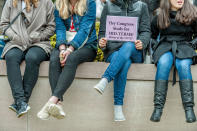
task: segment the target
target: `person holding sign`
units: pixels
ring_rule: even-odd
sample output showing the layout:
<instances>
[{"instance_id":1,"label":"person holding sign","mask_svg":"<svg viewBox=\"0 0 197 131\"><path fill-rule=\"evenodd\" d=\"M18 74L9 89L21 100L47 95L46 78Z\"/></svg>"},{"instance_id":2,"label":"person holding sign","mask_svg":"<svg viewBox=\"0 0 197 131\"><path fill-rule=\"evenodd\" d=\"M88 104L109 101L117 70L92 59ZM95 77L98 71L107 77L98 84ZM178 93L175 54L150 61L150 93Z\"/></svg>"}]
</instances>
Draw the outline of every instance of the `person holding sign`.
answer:
<instances>
[{"instance_id":1,"label":"person holding sign","mask_svg":"<svg viewBox=\"0 0 197 131\"><path fill-rule=\"evenodd\" d=\"M110 63L110 64L98 84L93 87L102 95L106 86L107 87L108 83L114 80L114 121L124 121L125 119L124 115L122 111L123 101L126 83L127 77L127 73L132 62L133 63L143 63L143 52L146 48L149 42L150 36L150 24L148 8L146 4L140 1L136 0L112 0L108 1L104 7L101 17L101 21L99 35L99 46L104 52L105 61ZM134 19L133 21L125 20L124 21L125 17ZM108 28L106 25L113 26Z\"/></svg>"},{"instance_id":2,"label":"person holding sign","mask_svg":"<svg viewBox=\"0 0 197 131\"><path fill-rule=\"evenodd\" d=\"M193 110L194 102L193 84L191 70L191 64L193 64L192 58L193 58L197 55L194 48L196 47L197 41L197 8L188 1L190 0L161 0L159 12L153 19L151 26L152 33L152 37L155 42L154 47L154 51L153 56L154 62L157 66L157 71L155 79L154 100L154 110L150 119L151 121L156 122L160 121L160 120L166 99L168 86L168 80L169 74L173 64L175 65L174 69L173 84L177 83L176 82L176 68L179 76L179 82L181 95L183 106L185 111L186 121L190 123L196 121L196 117ZM159 44L156 40L160 33L160 39Z\"/></svg>"},{"instance_id":3,"label":"person holding sign","mask_svg":"<svg viewBox=\"0 0 197 131\"><path fill-rule=\"evenodd\" d=\"M48 119L50 115L58 119L61 119L65 117L65 113L62 106L63 96L72 83L75 77L76 70L79 64L84 62L88 62L93 61L96 56L97 44L97 39L95 27L96 13L96 5L94 0L56 0L55 20L56 24L56 33L57 37L56 42L56 46L51 53L49 69L49 81L51 86L52 94L48 101L38 113L37 115L40 119L44 120Z\"/></svg>"}]
</instances>

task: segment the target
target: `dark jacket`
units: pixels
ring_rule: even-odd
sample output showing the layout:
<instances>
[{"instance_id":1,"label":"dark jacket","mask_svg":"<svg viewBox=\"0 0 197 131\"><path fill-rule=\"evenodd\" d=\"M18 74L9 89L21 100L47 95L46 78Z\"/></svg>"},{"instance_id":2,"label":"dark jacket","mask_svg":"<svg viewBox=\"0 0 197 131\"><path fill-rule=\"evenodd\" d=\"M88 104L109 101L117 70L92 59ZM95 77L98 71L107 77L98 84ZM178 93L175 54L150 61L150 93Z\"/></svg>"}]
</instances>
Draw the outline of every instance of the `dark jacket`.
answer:
<instances>
[{"instance_id":1,"label":"dark jacket","mask_svg":"<svg viewBox=\"0 0 197 131\"><path fill-rule=\"evenodd\" d=\"M143 50L145 50L149 42L150 38L150 33L151 35L150 28L150 23L148 9L146 4L140 1L134 0L123 2L123 0L116 0L116 1L112 3L113 2L108 1L106 5L105 5L101 16L101 20L99 32L99 39L103 37L105 37L106 27L106 19L107 15L116 16L123 16L138 17L138 35L137 39L142 41L143 45ZM112 52L116 51L122 46L124 42L114 41L108 41L105 49L104 50L103 48L105 60ZM129 6L126 6L127 5Z\"/></svg>"},{"instance_id":2,"label":"dark jacket","mask_svg":"<svg viewBox=\"0 0 197 131\"><path fill-rule=\"evenodd\" d=\"M196 22L191 23L193 24L188 25L184 25L177 22L175 18L176 17L176 13L175 11L171 11L170 14L170 20L171 24L168 28L161 30L158 28L157 23L157 16L154 17L152 22L151 24L152 38L156 40L159 34L160 34L160 41L159 43L155 42L156 43L154 46L154 51L153 55L154 63L157 63L160 57L165 53L171 50L175 58L185 59L186 58L192 58L197 55L196 54L196 53L190 42L191 41L193 36L197 34L197 26Z\"/></svg>"}]
</instances>

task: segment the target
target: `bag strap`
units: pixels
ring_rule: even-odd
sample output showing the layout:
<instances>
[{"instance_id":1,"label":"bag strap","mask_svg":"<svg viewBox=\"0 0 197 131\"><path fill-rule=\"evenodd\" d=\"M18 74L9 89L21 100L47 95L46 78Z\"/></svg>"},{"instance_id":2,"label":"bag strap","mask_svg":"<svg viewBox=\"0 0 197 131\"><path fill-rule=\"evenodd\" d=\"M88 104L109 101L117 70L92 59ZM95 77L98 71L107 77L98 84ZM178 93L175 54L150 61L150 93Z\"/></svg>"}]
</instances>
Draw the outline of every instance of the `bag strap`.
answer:
<instances>
[{"instance_id":1,"label":"bag strap","mask_svg":"<svg viewBox=\"0 0 197 131\"><path fill-rule=\"evenodd\" d=\"M17 19L23 11L25 8L26 10L26 7L20 11L17 15L10 23L5 29L3 32L3 35L5 35L5 33L7 30L7 28L8 30L11 26Z\"/></svg>"}]
</instances>

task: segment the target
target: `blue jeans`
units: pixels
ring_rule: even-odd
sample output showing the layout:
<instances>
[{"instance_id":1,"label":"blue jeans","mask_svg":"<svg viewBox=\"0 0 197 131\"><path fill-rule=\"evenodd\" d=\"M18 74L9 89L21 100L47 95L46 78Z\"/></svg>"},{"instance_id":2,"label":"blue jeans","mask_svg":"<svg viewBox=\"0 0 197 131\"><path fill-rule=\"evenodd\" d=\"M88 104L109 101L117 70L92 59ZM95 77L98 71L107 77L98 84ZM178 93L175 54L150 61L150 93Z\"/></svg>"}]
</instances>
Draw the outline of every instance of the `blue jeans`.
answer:
<instances>
[{"instance_id":1,"label":"blue jeans","mask_svg":"<svg viewBox=\"0 0 197 131\"><path fill-rule=\"evenodd\" d=\"M163 54L160 58L157 64L157 69L156 78L154 79L159 80L168 80L170 71L173 64L173 56L172 52L167 52ZM193 59L178 59L177 57L175 64L176 68L178 72L179 78L181 80L192 80L191 68L192 60Z\"/></svg>"},{"instance_id":2,"label":"blue jeans","mask_svg":"<svg viewBox=\"0 0 197 131\"><path fill-rule=\"evenodd\" d=\"M127 77L127 73L132 62L137 63L141 63L142 61L142 51L137 50L135 47L134 43L130 42L125 42L119 50L114 52L107 58L107 62L110 62L110 64L102 77L107 79L108 81L109 82L113 80L114 78L114 105L123 105L123 101L125 89Z\"/></svg>"}]
</instances>

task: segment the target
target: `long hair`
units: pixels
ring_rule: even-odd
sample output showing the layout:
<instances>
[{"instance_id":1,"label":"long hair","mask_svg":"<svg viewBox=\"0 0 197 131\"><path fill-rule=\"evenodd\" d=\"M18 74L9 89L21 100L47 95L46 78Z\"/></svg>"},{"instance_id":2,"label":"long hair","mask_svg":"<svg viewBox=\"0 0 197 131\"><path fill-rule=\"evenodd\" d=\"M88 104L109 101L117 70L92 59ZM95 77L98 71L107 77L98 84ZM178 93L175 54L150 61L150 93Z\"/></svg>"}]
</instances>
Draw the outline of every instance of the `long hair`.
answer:
<instances>
[{"instance_id":1,"label":"long hair","mask_svg":"<svg viewBox=\"0 0 197 131\"><path fill-rule=\"evenodd\" d=\"M190 0L184 0L184 3L182 8L177 11L176 17L176 21L177 21L182 24L189 25L197 19L197 8L188 1ZM157 21L158 27L161 29L165 29L169 27L171 23L170 22L170 18L169 18L170 16L169 15L171 8L170 0L161 0L160 5L158 16L158 20Z\"/></svg>"},{"instance_id":2,"label":"long hair","mask_svg":"<svg viewBox=\"0 0 197 131\"><path fill-rule=\"evenodd\" d=\"M29 12L30 12L31 8L31 2L33 4L36 9L38 6L38 4L39 0L24 0L24 1L26 5L26 11ZM16 9L18 2L18 0L13 0L13 5Z\"/></svg>"},{"instance_id":3,"label":"long hair","mask_svg":"<svg viewBox=\"0 0 197 131\"><path fill-rule=\"evenodd\" d=\"M78 0L74 7L74 10L72 10L72 6L70 2L70 0L56 0L56 7L58 11L59 9L59 14L62 19L66 19L72 14L76 14L82 16L83 16L86 10L87 6L86 4L87 0Z\"/></svg>"}]
</instances>

